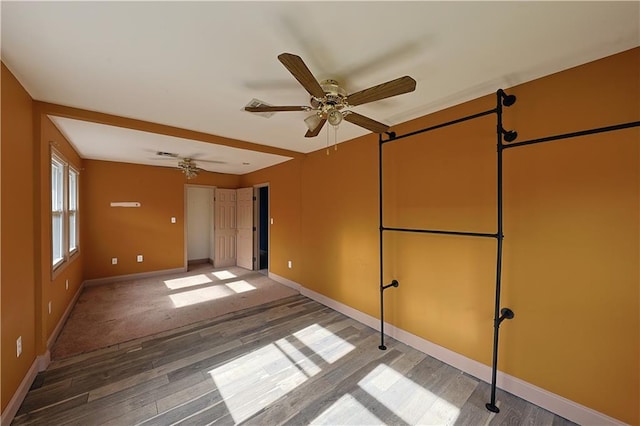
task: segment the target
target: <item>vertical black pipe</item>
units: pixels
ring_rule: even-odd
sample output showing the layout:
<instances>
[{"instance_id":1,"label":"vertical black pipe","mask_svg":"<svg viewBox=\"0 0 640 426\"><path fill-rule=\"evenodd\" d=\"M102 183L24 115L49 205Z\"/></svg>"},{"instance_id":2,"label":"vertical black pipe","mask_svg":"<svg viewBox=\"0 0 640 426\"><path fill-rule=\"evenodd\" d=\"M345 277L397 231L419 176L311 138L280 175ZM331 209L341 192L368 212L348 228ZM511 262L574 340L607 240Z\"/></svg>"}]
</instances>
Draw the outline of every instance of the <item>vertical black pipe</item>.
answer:
<instances>
[{"instance_id":1,"label":"vertical black pipe","mask_svg":"<svg viewBox=\"0 0 640 426\"><path fill-rule=\"evenodd\" d=\"M497 236L496 278L495 293L494 326L493 353L492 368L491 397L490 402L486 404L486 408L490 411L496 413L500 411L496 404L496 390L497 368L498 346L500 318L501 273L502 265L503 223L503 196L502 192L503 164L502 160L503 146L502 104L502 90L498 90L496 94L497 98L496 115L497 113Z\"/></svg>"},{"instance_id":2,"label":"vertical black pipe","mask_svg":"<svg viewBox=\"0 0 640 426\"><path fill-rule=\"evenodd\" d=\"M386 346L384 344L384 299L383 294L384 290L383 279L384 279L383 272L384 271L383 266L383 234L384 230L383 225L383 172L382 157L383 159L382 151L383 147L382 138L382 134L379 134L379 214L379 256L380 290L380 341L379 350L386 350Z\"/></svg>"}]
</instances>

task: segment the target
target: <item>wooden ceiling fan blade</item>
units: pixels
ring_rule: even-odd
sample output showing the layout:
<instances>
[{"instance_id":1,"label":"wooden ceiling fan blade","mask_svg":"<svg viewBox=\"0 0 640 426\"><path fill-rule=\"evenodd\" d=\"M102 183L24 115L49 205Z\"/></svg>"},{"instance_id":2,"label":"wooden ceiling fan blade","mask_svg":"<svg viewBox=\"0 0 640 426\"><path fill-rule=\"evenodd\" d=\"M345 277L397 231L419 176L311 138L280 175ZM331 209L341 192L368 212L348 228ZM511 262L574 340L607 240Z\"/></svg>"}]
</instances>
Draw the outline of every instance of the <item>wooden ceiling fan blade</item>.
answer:
<instances>
[{"instance_id":1,"label":"wooden ceiling fan blade","mask_svg":"<svg viewBox=\"0 0 640 426\"><path fill-rule=\"evenodd\" d=\"M359 126L367 129L375 133L382 133L388 130L390 127L360 114L353 112L348 113L344 115L344 120L345 120Z\"/></svg>"},{"instance_id":2,"label":"wooden ceiling fan blade","mask_svg":"<svg viewBox=\"0 0 640 426\"><path fill-rule=\"evenodd\" d=\"M227 164L227 161L218 160L214 160L198 159L197 161L200 163L205 162L203 163L220 164Z\"/></svg>"},{"instance_id":3,"label":"wooden ceiling fan blade","mask_svg":"<svg viewBox=\"0 0 640 426\"><path fill-rule=\"evenodd\" d=\"M327 120L326 119L322 119L316 127L316 128L312 130L308 130L304 137L307 137L308 138L317 136L323 127Z\"/></svg>"},{"instance_id":4,"label":"wooden ceiling fan blade","mask_svg":"<svg viewBox=\"0 0 640 426\"><path fill-rule=\"evenodd\" d=\"M259 107L245 107L245 111L252 112L268 112L289 111L307 111L311 108L307 106L261 106Z\"/></svg>"},{"instance_id":5,"label":"wooden ceiling fan blade","mask_svg":"<svg viewBox=\"0 0 640 426\"><path fill-rule=\"evenodd\" d=\"M347 101L351 106L355 106L395 96L414 91L416 87L416 81L408 75L400 78L365 89L347 96Z\"/></svg>"},{"instance_id":6,"label":"wooden ceiling fan blade","mask_svg":"<svg viewBox=\"0 0 640 426\"><path fill-rule=\"evenodd\" d=\"M282 53L277 57L280 61L298 81L308 92L308 93L317 98L323 98L325 95L324 91L317 80L310 71L302 59L296 55L288 53Z\"/></svg>"}]
</instances>

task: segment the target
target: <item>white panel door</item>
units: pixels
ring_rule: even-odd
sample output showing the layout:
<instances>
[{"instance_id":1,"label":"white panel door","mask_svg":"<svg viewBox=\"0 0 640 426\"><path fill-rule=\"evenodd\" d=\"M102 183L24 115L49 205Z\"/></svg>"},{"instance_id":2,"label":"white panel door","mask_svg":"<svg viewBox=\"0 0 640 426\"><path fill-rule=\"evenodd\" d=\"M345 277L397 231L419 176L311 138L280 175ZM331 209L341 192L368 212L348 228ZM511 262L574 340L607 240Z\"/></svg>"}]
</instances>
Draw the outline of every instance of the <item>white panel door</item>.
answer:
<instances>
[{"instance_id":1,"label":"white panel door","mask_svg":"<svg viewBox=\"0 0 640 426\"><path fill-rule=\"evenodd\" d=\"M214 205L215 207L214 224L215 244L214 266L219 267L234 266L236 263L236 190L232 189L222 189L216 188Z\"/></svg>"},{"instance_id":2,"label":"white panel door","mask_svg":"<svg viewBox=\"0 0 640 426\"><path fill-rule=\"evenodd\" d=\"M253 203L253 188L242 188L237 190L237 266L253 270Z\"/></svg>"}]
</instances>

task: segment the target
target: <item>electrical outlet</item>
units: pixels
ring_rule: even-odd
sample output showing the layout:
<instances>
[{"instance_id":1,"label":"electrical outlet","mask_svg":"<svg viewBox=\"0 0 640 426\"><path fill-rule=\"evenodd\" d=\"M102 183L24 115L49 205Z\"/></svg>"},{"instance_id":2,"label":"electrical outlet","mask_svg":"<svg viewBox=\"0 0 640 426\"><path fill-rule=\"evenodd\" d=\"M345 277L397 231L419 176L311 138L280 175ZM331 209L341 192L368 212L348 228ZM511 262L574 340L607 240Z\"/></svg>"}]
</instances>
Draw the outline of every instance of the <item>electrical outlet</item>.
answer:
<instances>
[{"instance_id":1,"label":"electrical outlet","mask_svg":"<svg viewBox=\"0 0 640 426\"><path fill-rule=\"evenodd\" d=\"M137 262L143 262L143 255L137 255Z\"/></svg>"},{"instance_id":2,"label":"electrical outlet","mask_svg":"<svg viewBox=\"0 0 640 426\"><path fill-rule=\"evenodd\" d=\"M118 262L118 258L115 257L111 259L111 261L112 265L116 265Z\"/></svg>"},{"instance_id":3,"label":"electrical outlet","mask_svg":"<svg viewBox=\"0 0 640 426\"><path fill-rule=\"evenodd\" d=\"M70 280L66 279L65 284L65 289L68 290L69 286L69 281Z\"/></svg>"},{"instance_id":4,"label":"electrical outlet","mask_svg":"<svg viewBox=\"0 0 640 426\"><path fill-rule=\"evenodd\" d=\"M16 346L17 356L18 357L21 355L22 351L22 340L21 336L19 336L16 342Z\"/></svg>"},{"instance_id":5,"label":"electrical outlet","mask_svg":"<svg viewBox=\"0 0 640 426\"><path fill-rule=\"evenodd\" d=\"M288 262L288 268L291 269L292 267L292 262L290 259Z\"/></svg>"},{"instance_id":6,"label":"electrical outlet","mask_svg":"<svg viewBox=\"0 0 640 426\"><path fill-rule=\"evenodd\" d=\"M51 314L52 312L52 303L53 302L49 301L48 306L48 313Z\"/></svg>"}]
</instances>

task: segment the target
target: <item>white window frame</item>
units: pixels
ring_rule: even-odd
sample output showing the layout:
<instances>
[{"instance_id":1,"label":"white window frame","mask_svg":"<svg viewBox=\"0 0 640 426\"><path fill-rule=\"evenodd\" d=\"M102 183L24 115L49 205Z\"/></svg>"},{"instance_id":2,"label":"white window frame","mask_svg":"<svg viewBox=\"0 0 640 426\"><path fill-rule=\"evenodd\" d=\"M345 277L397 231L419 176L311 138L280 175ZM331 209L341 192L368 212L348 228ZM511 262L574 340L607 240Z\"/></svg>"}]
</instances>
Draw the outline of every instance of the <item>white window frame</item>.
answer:
<instances>
[{"instance_id":1,"label":"white window frame","mask_svg":"<svg viewBox=\"0 0 640 426\"><path fill-rule=\"evenodd\" d=\"M51 258L52 272L59 271L79 249L79 172L75 167L71 166L62 154L52 148L50 163L51 171L50 175L51 179L50 185L51 197ZM74 222L72 227L72 216Z\"/></svg>"},{"instance_id":2,"label":"white window frame","mask_svg":"<svg viewBox=\"0 0 640 426\"><path fill-rule=\"evenodd\" d=\"M69 256L71 256L78 251L79 243L79 222L78 218L79 188L79 172L74 167L69 165L67 174L68 184L68 207L67 211L68 215L68 232L66 233L68 240L67 249L68 247Z\"/></svg>"},{"instance_id":3,"label":"white window frame","mask_svg":"<svg viewBox=\"0 0 640 426\"><path fill-rule=\"evenodd\" d=\"M51 233L51 250L52 266L54 270L62 264L65 260L64 250L65 244L64 238L65 232L64 220L65 200L64 201L65 194L65 173L66 163L56 153L52 153L51 158Z\"/></svg>"}]
</instances>

